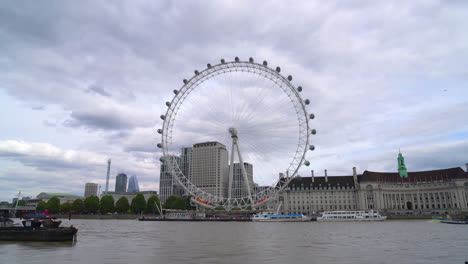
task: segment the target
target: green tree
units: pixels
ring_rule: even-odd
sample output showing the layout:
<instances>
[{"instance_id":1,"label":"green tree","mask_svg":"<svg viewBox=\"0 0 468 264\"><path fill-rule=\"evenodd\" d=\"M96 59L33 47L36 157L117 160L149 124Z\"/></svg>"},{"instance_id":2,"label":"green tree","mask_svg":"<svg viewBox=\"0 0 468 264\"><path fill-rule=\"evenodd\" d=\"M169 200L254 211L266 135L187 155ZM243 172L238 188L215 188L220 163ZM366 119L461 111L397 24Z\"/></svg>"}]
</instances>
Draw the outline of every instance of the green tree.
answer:
<instances>
[{"instance_id":1,"label":"green tree","mask_svg":"<svg viewBox=\"0 0 468 264\"><path fill-rule=\"evenodd\" d=\"M160 201L159 199L155 194L148 199L146 211L147 213L158 214L160 213L157 208L158 207L160 206Z\"/></svg>"},{"instance_id":2,"label":"green tree","mask_svg":"<svg viewBox=\"0 0 468 264\"><path fill-rule=\"evenodd\" d=\"M191 204L191 200L192 196L189 196L184 199L185 200L186 210L196 210L196 207Z\"/></svg>"},{"instance_id":3,"label":"green tree","mask_svg":"<svg viewBox=\"0 0 468 264\"><path fill-rule=\"evenodd\" d=\"M47 203L45 201L41 201L37 204L36 208L36 212L42 213L46 208L47 207Z\"/></svg>"},{"instance_id":4,"label":"green tree","mask_svg":"<svg viewBox=\"0 0 468 264\"><path fill-rule=\"evenodd\" d=\"M144 196L141 194L137 194L132 200L131 204L131 208L132 212L136 213L140 213L146 209L146 202Z\"/></svg>"},{"instance_id":5,"label":"green tree","mask_svg":"<svg viewBox=\"0 0 468 264\"><path fill-rule=\"evenodd\" d=\"M119 213L127 213L130 208L130 205L128 199L125 197L121 197L116 203L116 211Z\"/></svg>"},{"instance_id":6,"label":"green tree","mask_svg":"<svg viewBox=\"0 0 468 264\"><path fill-rule=\"evenodd\" d=\"M105 195L105 196L101 198L100 205L99 210L100 208L100 212L104 214L107 213L111 213L115 212L114 200L113 196L109 195Z\"/></svg>"},{"instance_id":7,"label":"green tree","mask_svg":"<svg viewBox=\"0 0 468 264\"><path fill-rule=\"evenodd\" d=\"M163 206L163 208L168 209L178 209L182 210L186 209L186 204L185 200L181 197L175 196L169 196Z\"/></svg>"},{"instance_id":8,"label":"green tree","mask_svg":"<svg viewBox=\"0 0 468 264\"><path fill-rule=\"evenodd\" d=\"M84 210L84 204L83 200L79 199L76 199L72 204L72 211L78 213L82 213Z\"/></svg>"},{"instance_id":9,"label":"green tree","mask_svg":"<svg viewBox=\"0 0 468 264\"><path fill-rule=\"evenodd\" d=\"M96 196L89 196L91 197L87 197L84 202L84 211L88 213L97 213L99 209L99 198Z\"/></svg>"},{"instance_id":10,"label":"green tree","mask_svg":"<svg viewBox=\"0 0 468 264\"><path fill-rule=\"evenodd\" d=\"M72 204L68 202L64 202L66 203L62 203L60 206L60 211L64 213L67 213L71 211L72 209Z\"/></svg>"},{"instance_id":11,"label":"green tree","mask_svg":"<svg viewBox=\"0 0 468 264\"><path fill-rule=\"evenodd\" d=\"M46 208L47 209L51 212L50 213L54 214L58 212L59 212L60 208L60 201L57 197L53 197L49 199L47 203Z\"/></svg>"}]
</instances>

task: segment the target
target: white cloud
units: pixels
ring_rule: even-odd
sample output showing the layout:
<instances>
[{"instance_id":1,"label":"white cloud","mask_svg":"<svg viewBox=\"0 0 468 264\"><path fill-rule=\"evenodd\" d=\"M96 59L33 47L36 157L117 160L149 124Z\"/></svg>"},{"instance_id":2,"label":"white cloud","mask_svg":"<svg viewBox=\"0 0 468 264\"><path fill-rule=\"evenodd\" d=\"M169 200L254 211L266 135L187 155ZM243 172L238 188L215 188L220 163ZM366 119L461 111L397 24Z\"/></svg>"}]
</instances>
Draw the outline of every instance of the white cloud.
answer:
<instances>
[{"instance_id":1,"label":"white cloud","mask_svg":"<svg viewBox=\"0 0 468 264\"><path fill-rule=\"evenodd\" d=\"M468 6L464 1L382 2L354 1L267 1L191 2L140 1L128 3L106 2L82 4L60 3L53 6L4 4L0 11L0 70L0 88L11 97L0 97L3 106L15 101L16 107L41 111L40 115L22 111L17 120L9 118L0 124L1 158L11 172L3 170L2 179L9 179L25 177L34 174L72 188L79 188L67 184L66 178L84 175L83 181L103 178L107 158L112 157L115 169L137 174L141 183L153 188L159 173L158 152L153 150L160 137L153 132L162 125L159 116L165 112L164 102L172 98L172 90L181 87L182 79L191 77L194 69L203 70L207 63L215 64L222 58L230 60L237 56L244 60L251 56L257 61L267 60L271 67L280 66L284 75L293 74L293 84L304 86L303 96L311 100L309 111L317 114L311 125L319 132L311 139L317 151L307 154L314 168L341 171L354 165L362 169L390 169L397 149L419 149L407 154L430 159L448 143L453 151L444 152L447 158L433 164L441 167L456 166L464 157L460 153L468 136L465 114L467 110L468 62ZM208 124L214 120L207 115L199 115L199 121ZM183 133L188 137L198 135L188 127ZM413 169L429 168L428 164L417 162ZM255 99L245 98L245 102L254 103ZM372 162L365 157L376 157Z\"/></svg>"},{"instance_id":2,"label":"white cloud","mask_svg":"<svg viewBox=\"0 0 468 264\"><path fill-rule=\"evenodd\" d=\"M156 175L158 167L155 161L151 156L135 157L119 154L111 156L86 151L64 150L47 143L40 143L11 140L0 141L0 160L8 160L10 165L6 166L0 170L0 181L5 182L0 199L7 199L6 189L12 194L17 190L23 190L23 193L34 196L43 191L56 192L72 192L78 194L83 193L85 182L95 182L100 184L104 190L108 158L112 158L112 167L110 181L110 190L113 190L115 175L122 171L130 175L138 175L141 190L153 190L158 187Z\"/></svg>"}]
</instances>

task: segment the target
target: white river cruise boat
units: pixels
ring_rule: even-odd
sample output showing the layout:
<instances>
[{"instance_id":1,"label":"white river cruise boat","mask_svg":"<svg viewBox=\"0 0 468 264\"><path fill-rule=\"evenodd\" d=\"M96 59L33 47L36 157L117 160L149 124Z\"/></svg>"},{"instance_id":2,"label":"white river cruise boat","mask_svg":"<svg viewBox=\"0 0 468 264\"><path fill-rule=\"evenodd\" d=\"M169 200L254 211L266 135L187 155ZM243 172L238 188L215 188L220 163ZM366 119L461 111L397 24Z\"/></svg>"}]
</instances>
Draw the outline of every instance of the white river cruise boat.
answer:
<instances>
[{"instance_id":1,"label":"white river cruise boat","mask_svg":"<svg viewBox=\"0 0 468 264\"><path fill-rule=\"evenodd\" d=\"M262 214L257 214L253 216L252 221L257 222L306 222L311 221L311 217L301 214L290 214L286 215L276 214L260 213Z\"/></svg>"},{"instance_id":2,"label":"white river cruise boat","mask_svg":"<svg viewBox=\"0 0 468 264\"><path fill-rule=\"evenodd\" d=\"M380 215L377 211L371 210L367 211L327 211L323 212L317 217L317 221L327 222L338 221L384 221L388 217Z\"/></svg>"}]
</instances>

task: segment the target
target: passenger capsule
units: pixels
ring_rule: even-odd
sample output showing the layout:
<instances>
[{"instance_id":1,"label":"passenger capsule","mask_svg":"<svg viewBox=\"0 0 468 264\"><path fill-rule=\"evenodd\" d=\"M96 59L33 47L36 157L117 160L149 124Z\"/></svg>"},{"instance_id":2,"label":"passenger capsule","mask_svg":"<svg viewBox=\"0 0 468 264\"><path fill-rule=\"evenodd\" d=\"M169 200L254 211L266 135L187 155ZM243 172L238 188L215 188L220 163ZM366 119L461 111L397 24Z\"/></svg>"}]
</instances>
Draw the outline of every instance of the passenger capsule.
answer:
<instances>
[{"instance_id":1,"label":"passenger capsule","mask_svg":"<svg viewBox=\"0 0 468 264\"><path fill-rule=\"evenodd\" d=\"M196 70L194 71L195 75L198 75L199 74L198 70Z\"/></svg>"},{"instance_id":2,"label":"passenger capsule","mask_svg":"<svg viewBox=\"0 0 468 264\"><path fill-rule=\"evenodd\" d=\"M171 103L169 102L164 103L166 104L166 106L170 107L171 105Z\"/></svg>"},{"instance_id":3,"label":"passenger capsule","mask_svg":"<svg viewBox=\"0 0 468 264\"><path fill-rule=\"evenodd\" d=\"M308 165L309 167L310 163L309 161L305 161L304 163L307 167Z\"/></svg>"},{"instance_id":4,"label":"passenger capsule","mask_svg":"<svg viewBox=\"0 0 468 264\"><path fill-rule=\"evenodd\" d=\"M316 135L316 129L312 129L311 132L312 135Z\"/></svg>"},{"instance_id":5,"label":"passenger capsule","mask_svg":"<svg viewBox=\"0 0 468 264\"><path fill-rule=\"evenodd\" d=\"M281 67L276 67L276 71L279 73L281 69L279 68Z\"/></svg>"},{"instance_id":6,"label":"passenger capsule","mask_svg":"<svg viewBox=\"0 0 468 264\"><path fill-rule=\"evenodd\" d=\"M164 157L160 157L159 161L160 159L160 162L164 162Z\"/></svg>"},{"instance_id":7,"label":"passenger capsule","mask_svg":"<svg viewBox=\"0 0 468 264\"><path fill-rule=\"evenodd\" d=\"M239 58L237 57L235 57L235 61L238 62L239 62Z\"/></svg>"},{"instance_id":8,"label":"passenger capsule","mask_svg":"<svg viewBox=\"0 0 468 264\"><path fill-rule=\"evenodd\" d=\"M223 65L225 62L225 61L226 60L222 59L220 60Z\"/></svg>"},{"instance_id":9,"label":"passenger capsule","mask_svg":"<svg viewBox=\"0 0 468 264\"><path fill-rule=\"evenodd\" d=\"M290 75L287 77L288 81L292 81L292 76Z\"/></svg>"},{"instance_id":10,"label":"passenger capsule","mask_svg":"<svg viewBox=\"0 0 468 264\"><path fill-rule=\"evenodd\" d=\"M304 101L306 105L309 105L310 104L310 100L308 99L307 99Z\"/></svg>"},{"instance_id":11,"label":"passenger capsule","mask_svg":"<svg viewBox=\"0 0 468 264\"><path fill-rule=\"evenodd\" d=\"M177 95L178 94L178 90L173 90L173 93Z\"/></svg>"},{"instance_id":12,"label":"passenger capsule","mask_svg":"<svg viewBox=\"0 0 468 264\"><path fill-rule=\"evenodd\" d=\"M212 67L211 64L207 64L207 68L211 68Z\"/></svg>"},{"instance_id":13,"label":"passenger capsule","mask_svg":"<svg viewBox=\"0 0 468 264\"><path fill-rule=\"evenodd\" d=\"M163 120L165 120L165 115L161 115L160 118Z\"/></svg>"},{"instance_id":14,"label":"passenger capsule","mask_svg":"<svg viewBox=\"0 0 468 264\"><path fill-rule=\"evenodd\" d=\"M251 63L255 62L254 61L254 60L251 56L249 59L250 64Z\"/></svg>"},{"instance_id":15,"label":"passenger capsule","mask_svg":"<svg viewBox=\"0 0 468 264\"><path fill-rule=\"evenodd\" d=\"M263 65L266 66L268 65L267 61L263 61Z\"/></svg>"},{"instance_id":16,"label":"passenger capsule","mask_svg":"<svg viewBox=\"0 0 468 264\"><path fill-rule=\"evenodd\" d=\"M298 92L300 92L304 89L300 86L297 87Z\"/></svg>"},{"instance_id":17,"label":"passenger capsule","mask_svg":"<svg viewBox=\"0 0 468 264\"><path fill-rule=\"evenodd\" d=\"M158 143L157 146L158 148L162 148L162 144L160 143Z\"/></svg>"},{"instance_id":18,"label":"passenger capsule","mask_svg":"<svg viewBox=\"0 0 468 264\"><path fill-rule=\"evenodd\" d=\"M185 78L183 81L184 85L185 84L188 82Z\"/></svg>"},{"instance_id":19,"label":"passenger capsule","mask_svg":"<svg viewBox=\"0 0 468 264\"><path fill-rule=\"evenodd\" d=\"M310 145L309 148L311 151L315 150L315 149L314 145Z\"/></svg>"},{"instance_id":20,"label":"passenger capsule","mask_svg":"<svg viewBox=\"0 0 468 264\"><path fill-rule=\"evenodd\" d=\"M310 114L309 117L310 119L314 119L315 117L315 115L314 114Z\"/></svg>"},{"instance_id":21,"label":"passenger capsule","mask_svg":"<svg viewBox=\"0 0 468 264\"><path fill-rule=\"evenodd\" d=\"M158 129L157 132L160 134L162 134L163 130L162 132L162 129Z\"/></svg>"}]
</instances>

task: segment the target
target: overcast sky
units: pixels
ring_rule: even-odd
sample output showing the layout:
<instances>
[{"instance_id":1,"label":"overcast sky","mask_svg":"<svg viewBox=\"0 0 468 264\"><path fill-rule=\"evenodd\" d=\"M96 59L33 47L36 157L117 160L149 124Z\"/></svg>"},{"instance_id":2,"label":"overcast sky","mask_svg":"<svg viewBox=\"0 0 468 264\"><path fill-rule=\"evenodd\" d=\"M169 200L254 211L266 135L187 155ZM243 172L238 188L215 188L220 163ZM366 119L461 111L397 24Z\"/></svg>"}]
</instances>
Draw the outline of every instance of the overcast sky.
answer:
<instances>
[{"instance_id":1,"label":"overcast sky","mask_svg":"<svg viewBox=\"0 0 468 264\"><path fill-rule=\"evenodd\" d=\"M292 74L294 84L304 86L303 96L312 100L307 110L317 116L312 125L319 133L311 139L317 150L306 155L312 166L300 170L302 175L309 176L312 168L320 176L326 168L330 175L351 175L353 165L362 171L397 171L398 149L403 153L409 171L464 167L468 159L468 2L462 1L308 1L9 1L1 1L0 10L0 200L11 200L20 189L27 196L35 196L41 192L62 192L83 195L85 182L95 182L105 186L107 158L112 158L110 190L114 189L115 175L120 172L138 176L141 190L159 190L159 154L155 145L161 140L155 130L162 125L159 115L166 110L164 102L172 98L172 90L180 88L183 79L191 77L194 69L203 69L207 63L215 64L222 58L232 61L236 55L245 60L252 56L256 61L268 60L270 66L280 66L283 74Z\"/></svg>"}]
</instances>

